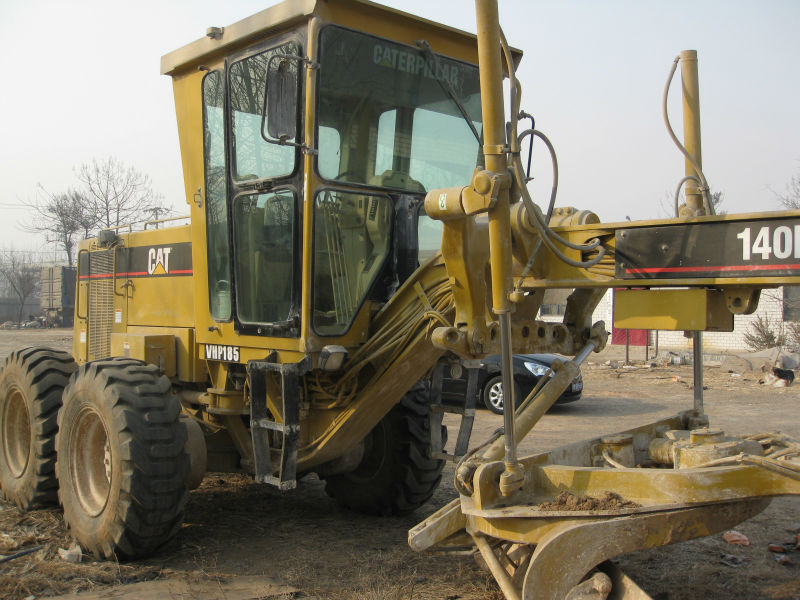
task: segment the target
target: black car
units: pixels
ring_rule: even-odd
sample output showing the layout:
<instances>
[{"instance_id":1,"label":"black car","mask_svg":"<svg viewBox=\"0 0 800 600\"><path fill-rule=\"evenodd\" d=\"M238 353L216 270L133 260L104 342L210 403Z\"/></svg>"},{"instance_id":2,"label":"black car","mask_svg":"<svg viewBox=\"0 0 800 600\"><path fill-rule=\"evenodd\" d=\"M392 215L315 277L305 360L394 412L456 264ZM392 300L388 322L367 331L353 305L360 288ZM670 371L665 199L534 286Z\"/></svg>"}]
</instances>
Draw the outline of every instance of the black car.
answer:
<instances>
[{"instance_id":1,"label":"black car","mask_svg":"<svg viewBox=\"0 0 800 600\"><path fill-rule=\"evenodd\" d=\"M513 355L513 366L516 398L518 406L547 372L552 362L560 357L550 354ZM479 398L489 410L497 414L503 414L503 395L500 360L500 356L494 355L482 359L478 374L478 390ZM464 369L460 378L445 378L443 382L443 398L463 397L466 392L467 371ZM580 373L559 398L556 403L571 402L580 399L583 388L582 377Z\"/></svg>"}]
</instances>

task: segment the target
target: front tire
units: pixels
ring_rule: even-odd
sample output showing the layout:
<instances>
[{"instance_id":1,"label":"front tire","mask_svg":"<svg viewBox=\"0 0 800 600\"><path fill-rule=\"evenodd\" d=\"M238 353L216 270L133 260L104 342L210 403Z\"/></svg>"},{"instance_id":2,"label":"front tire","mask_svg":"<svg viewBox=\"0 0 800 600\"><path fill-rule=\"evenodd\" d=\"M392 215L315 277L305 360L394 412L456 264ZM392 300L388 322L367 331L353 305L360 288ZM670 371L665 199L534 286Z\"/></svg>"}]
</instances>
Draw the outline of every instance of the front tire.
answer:
<instances>
[{"instance_id":1,"label":"front tire","mask_svg":"<svg viewBox=\"0 0 800 600\"><path fill-rule=\"evenodd\" d=\"M76 366L70 354L47 348L27 348L12 352L6 359L0 378L0 488L7 499L15 504L20 510L28 510L38 505L57 504L57 481L55 476L57 416L62 402L62 392Z\"/></svg>"},{"instance_id":2,"label":"front tire","mask_svg":"<svg viewBox=\"0 0 800 600\"><path fill-rule=\"evenodd\" d=\"M85 364L75 373L65 391L56 443L58 454L56 470L65 519L73 534L84 547L98 557L129 559L147 556L172 538L181 526L187 494L186 481L189 469L189 458L185 452L186 430L179 422L180 402L172 393L169 378L159 374L157 367L132 359L106 359Z\"/></svg>"},{"instance_id":3,"label":"front tire","mask_svg":"<svg viewBox=\"0 0 800 600\"><path fill-rule=\"evenodd\" d=\"M364 457L356 471L327 477L326 493L337 500L338 504L365 514L389 516L410 513L429 500L440 483L445 461L431 458L431 441L426 386L417 383L403 398L378 424L367 437ZM442 439L446 442L446 430L443 426Z\"/></svg>"},{"instance_id":4,"label":"front tire","mask_svg":"<svg viewBox=\"0 0 800 600\"><path fill-rule=\"evenodd\" d=\"M504 397L502 385L502 376L498 375L491 378L485 383L482 394L484 404L488 410L496 414L503 414L504 401ZM514 387L515 397L518 405L521 401L521 392L518 382L514 381Z\"/></svg>"}]
</instances>

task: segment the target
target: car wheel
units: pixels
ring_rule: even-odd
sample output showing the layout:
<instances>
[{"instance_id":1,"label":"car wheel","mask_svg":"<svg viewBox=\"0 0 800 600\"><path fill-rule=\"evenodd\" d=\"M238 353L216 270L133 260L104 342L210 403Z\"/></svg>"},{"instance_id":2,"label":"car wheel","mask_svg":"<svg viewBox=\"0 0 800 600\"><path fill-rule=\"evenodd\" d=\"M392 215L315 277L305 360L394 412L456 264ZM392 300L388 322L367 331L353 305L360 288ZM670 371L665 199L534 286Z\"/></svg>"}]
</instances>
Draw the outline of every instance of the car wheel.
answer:
<instances>
[{"instance_id":1,"label":"car wheel","mask_svg":"<svg viewBox=\"0 0 800 600\"><path fill-rule=\"evenodd\" d=\"M485 383L482 394L483 401L487 409L496 414L503 414L503 400L502 377L498 375L491 378ZM521 399L520 395L521 393L519 386L515 380L514 385L514 390L518 406Z\"/></svg>"}]
</instances>

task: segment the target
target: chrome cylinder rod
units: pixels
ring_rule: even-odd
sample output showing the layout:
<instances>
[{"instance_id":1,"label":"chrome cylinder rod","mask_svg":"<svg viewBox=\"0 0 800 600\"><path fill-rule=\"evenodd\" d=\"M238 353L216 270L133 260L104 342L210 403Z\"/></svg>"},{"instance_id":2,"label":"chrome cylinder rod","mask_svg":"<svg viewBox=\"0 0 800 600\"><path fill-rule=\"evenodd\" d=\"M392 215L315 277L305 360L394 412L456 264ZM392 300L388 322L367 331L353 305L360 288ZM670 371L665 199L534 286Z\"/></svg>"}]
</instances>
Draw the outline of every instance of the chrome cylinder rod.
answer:
<instances>
[{"instance_id":1,"label":"chrome cylinder rod","mask_svg":"<svg viewBox=\"0 0 800 600\"><path fill-rule=\"evenodd\" d=\"M516 404L513 375L513 360L511 344L511 336L510 313L499 314L499 321L501 337L501 372L503 391L504 439L505 451L504 460L507 466L517 464L517 447L515 418Z\"/></svg>"},{"instance_id":2,"label":"chrome cylinder rod","mask_svg":"<svg viewBox=\"0 0 800 600\"><path fill-rule=\"evenodd\" d=\"M704 385L703 378L703 349L702 332L696 331L693 335L693 374L694 396L694 410L698 415L702 415L704 411L704 398L703 389Z\"/></svg>"}]
</instances>

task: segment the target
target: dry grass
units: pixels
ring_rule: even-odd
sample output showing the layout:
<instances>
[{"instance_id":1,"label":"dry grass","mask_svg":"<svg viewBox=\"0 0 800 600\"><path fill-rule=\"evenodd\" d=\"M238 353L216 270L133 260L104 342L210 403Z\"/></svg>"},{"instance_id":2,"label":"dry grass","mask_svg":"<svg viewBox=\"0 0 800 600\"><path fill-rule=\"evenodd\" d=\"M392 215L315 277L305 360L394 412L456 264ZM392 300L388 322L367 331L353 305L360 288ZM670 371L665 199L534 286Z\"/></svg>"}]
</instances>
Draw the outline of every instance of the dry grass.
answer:
<instances>
[{"instance_id":1,"label":"dry grass","mask_svg":"<svg viewBox=\"0 0 800 600\"><path fill-rule=\"evenodd\" d=\"M159 568L136 565L122 565L111 562L98 562L84 557L85 562L73 564L62 561L58 554L58 548L68 548L72 541L65 529L60 511L53 509L36 510L24 513L0 500L0 553L7 555L39 545L44 546L41 550L0 565L0 598L7 600L20 600L30 596L39 597L90 590L97 587L152 579L159 576Z\"/></svg>"},{"instance_id":2,"label":"dry grass","mask_svg":"<svg viewBox=\"0 0 800 600\"><path fill-rule=\"evenodd\" d=\"M480 570L472 558L415 554L405 544L406 531L420 515L396 519L369 517L338 509L322 490L323 483L314 478L306 479L296 491L284 494L254 483L247 475L211 475L193 495L186 512L186 523L178 539L149 560L128 563L100 562L85 556L81 564L66 563L58 556L58 548L67 548L73 543L58 509L36 510L25 514L0 500L0 556L43 544L43 550L0 565L0 599L21 600L32 595L38 598L160 578L181 579L213 585L240 575L256 575L297 588L300 592L273 599L308 598L337 600L502 600L502 596L488 573Z\"/></svg>"},{"instance_id":3,"label":"dry grass","mask_svg":"<svg viewBox=\"0 0 800 600\"><path fill-rule=\"evenodd\" d=\"M489 574L480 570L471 558L415 554L406 544L407 529L419 520L419 515L390 519L366 516L340 509L324 494L323 483L312 476L303 480L297 490L283 494L253 482L249 477L229 474L209 477L193 495L187 510L186 526L181 536L182 548L168 560L171 568L178 568L176 562L209 572L263 574L301 590L305 597L333 600L373 600L472 599L503 600ZM232 531L245 534L247 540L232 547L228 534Z\"/></svg>"},{"instance_id":4,"label":"dry grass","mask_svg":"<svg viewBox=\"0 0 800 600\"><path fill-rule=\"evenodd\" d=\"M451 559L414 554L410 556L407 548L397 547L376 554L365 561L363 556L352 556L353 564L360 564L357 569L348 573L347 588L334 592L336 600L412 600L424 598L450 599L479 598L486 600L503 600L503 596L489 574L478 570L472 560L457 561L454 566ZM314 591L321 598L329 598L332 590L318 589ZM302 582L308 590L307 577Z\"/></svg>"}]
</instances>

